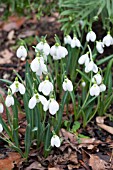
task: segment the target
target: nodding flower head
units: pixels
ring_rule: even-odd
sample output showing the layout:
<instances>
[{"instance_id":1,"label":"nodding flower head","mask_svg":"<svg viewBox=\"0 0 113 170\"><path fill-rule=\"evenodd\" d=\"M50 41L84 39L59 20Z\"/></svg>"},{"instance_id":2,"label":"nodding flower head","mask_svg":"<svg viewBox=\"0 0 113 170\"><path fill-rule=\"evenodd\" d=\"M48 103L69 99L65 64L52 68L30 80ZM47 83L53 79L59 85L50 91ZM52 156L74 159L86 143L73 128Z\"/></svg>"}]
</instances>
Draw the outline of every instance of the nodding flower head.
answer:
<instances>
[{"instance_id":1,"label":"nodding flower head","mask_svg":"<svg viewBox=\"0 0 113 170\"><path fill-rule=\"evenodd\" d=\"M54 60L58 60L64 58L65 58L66 55L68 55L68 52L66 48L62 46L57 43L55 45L51 47L50 52L50 53Z\"/></svg>"},{"instance_id":2,"label":"nodding flower head","mask_svg":"<svg viewBox=\"0 0 113 170\"><path fill-rule=\"evenodd\" d=\"M50 51L50 47L48 43L46 41L44 42L42 41L40 42L36 45L35 52L39 52L40 51L47 56L48 54L49 56Z\"/></svg>"},{"instance_id":3,"label":"nodding flower head","mask_svg":"<svg viewBox=\"0 0 113 170\"><path fill-rule=\"evenodd\" d=\"M86 38L87 42L92 41L90 42L94 42L96 40L96 36L95 32L91 31L87 33Z\"/></svg>"},{"instance_id":4,"label":"nodding flower head","mask_svg":"<svg viewBox=\"0 0 113 170\"><path fill-rule=\"evenodd\" d=\"M104 43L99 41L96 42L96 48L97 50L101 55L104 51Z\"/></svg>"},{"instance_id":5,"label":"nodding flower head","mask_svg":"<svg viewBox=\"0 0 113 170\"><path fill-rule=\"evenodd\" d=\"M66 35L64 38L64 43L67 44L71 45L71 43L72 39L71 39L70 35Z\"/></svg>"},{"instance_id":6,"label":"nodding flower head","mask_svg":"<svg viewBox=\"0 0 113 170\"><path fill-rule=\"evenodd\" d=\"M53 135L51 139L51 146L54 147L55 146L56 147L60 147L61 143L60 139L57 135Z\"/></svg>"},{"instance_id":7,"label":"nodding flower head","mask_svg":"<svg viewBox=\"0 0 113 170\"><path fill-rule=\"evenodd\" d=\"M46 96L50 95L50 94L53 90L53 84L48 80L46 80L42 82L39 84L38 90L44 94Z\"/></svg>"},{"instance_id":8,"label":"nodding flower head","mask_svg":"<svg viewBox=\"0 0 113 170\"><path fill-rule=\"evenodd\" d=\"M41 74L44 73L42 74L47 74L47 68L45 64L44 63L44 58L42 57L36 57L31 63L31 70L37 74L39 76L43 75Z\"/></svg>"},{"instance_id":9,"label":"nodding flower head","mask_svg":"<svg viewBox=\"0 0 113 170\"><path fill-rule=\"evenodd\" d=\"M25 88L23 84L19 82L17 78L16 78L12 85L10 85L10 88L13 95L15 92L21 92L19 93L23 95L25 92Z\"/></svg>"},{"instance_id":10,"label":"nodding flower head","mask_svg":"<svg viewBox=\"0 0 113 170\"><path fill-rule=\"evenodd\" d=\"M27 55L27 51L25 47L24 46L20 46L17 50L16 54L18 58L19 58L23 61L26 59Z\"/></svg>"},{"instance_id":11,"label":"nodding flower head","mask_svg":"<svg viewBox=\"0 0 113 170\"><path fill-rule=\"evenodd\" d=\"M59 105L57 101L53 98L51 98L45 103L44 107L44 111L47 111L49 108L49 111L51 115L55 115L56 113L59 109Z\"/></svg>"},{"instance_id":12,"label":"nodding flower head","mask_svg":"<svg viewBox=\"0 0 113 170\"><path fill-rule=\"evenodd\" d=\"M5 101L6 106L9 107L12 105L14 105L14 99L10 90L9 88L8 90L8 94Z\"/></svg>"},{"instance_id":13,"label":"nodding flower head","mask_svg":"<svg viewBox=\"0 0 113 170\"><path fill-rule=\"evenodd\" d=\"M74 37L71 42L71 46L72 48L79 47L77 48L81 47L81 44L78 38L76 37Z\"/></svg>"},{"instance_id":14,"label":"nodding flower head","mask_svg":"<svg viewBox=\"0 0 113 170\"><path fill-rule=\"evenodd\" d=\"M64 91L69 91L69 92L73 91L73 85L71 81L67 78L65 78L62 86L63 86Z\"/></svg>"},{"instance_id":15,"label":"nodding flower head","mask_svg":"<svg viewBox=\"0 0 113 170\"><path fill-rule=\"evenodd\" d=\"M111 35L110 34L109 32L103 39L103 42L105 46L110 47L108 46L113 45L113 39Z\"/></svg>"}]
</instances>

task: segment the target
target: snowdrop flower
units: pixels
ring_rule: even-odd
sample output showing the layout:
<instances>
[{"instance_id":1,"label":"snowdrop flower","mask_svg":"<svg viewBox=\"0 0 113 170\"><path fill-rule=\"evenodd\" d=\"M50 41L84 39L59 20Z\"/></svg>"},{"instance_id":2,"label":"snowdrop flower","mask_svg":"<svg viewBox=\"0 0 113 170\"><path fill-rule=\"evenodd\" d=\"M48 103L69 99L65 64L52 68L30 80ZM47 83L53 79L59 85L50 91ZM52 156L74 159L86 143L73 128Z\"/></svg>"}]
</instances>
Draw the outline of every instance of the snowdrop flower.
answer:
<instances>
[{"instance_id":1,"label":"snowdrop flower","mask_svg":"<svg viewBox=\"0 0 113 170\"><path fill-rule=\"evenodd\" d=\"M97 40L96 45L96 47L97 51L101 54L104 52L104 48L103 50L104 46L104 43L102 42L98 42Z\"/></svg>"},{"instance_id":2,"label":"snowdrop flower","mask_svg":"<svg viewBox=\"0 0 113 170\"><path fill-rule=\"evenodd\" d=\"M2 103L0 103L0 113L3 113L4 109L4 107Z\"/></svg>"},{"instance_id":3,"label":"snowdrop flower","mask_svg":"<svg viewBox=\"0 0 113 170\"><path fill-rule=\"evenodd\" d=\"M51 139L51 145L52 147L57 146L55 147L60 147L61 143L60 139L57 135L53 135Z\"/></svg>"},{"instance_id":4,"label":"snowdrop flower","mask_svg":"<svg viewBox=\"0 0 113 170\"><path fill-rule=\"evenodd\" d=\"M104 92L106 89L106 88L105 84L102 84L98 87L100 87L100 92Z\"/></svg>"},{"instance_id":5,"label":"snowdrop flower","mask_svg":"<svg viewBox=\"0 0 113 170\"><path fill-rule=\"evenodd\" d=\"M96 64L92 61L91 61L86 65L85 70L86 74L87 73L91 71L94 71L92 72L96 73L98 72L98 68Z\"/></svg>"},{"instance_id":6,"label":"snowdrop flower","mask_svg":"<svg viewBox=\"0 0 113 170\"><path fill-rule=\"evenodd\" d=\"M113 40L112 36L108 33L103 39L103 43L108 47L111 45L113 45Z\"/></svg>"},{"instance_id":7,"label":"snowdrop flower","mask_svg":"<svg viewBox=\"0 0 113 170\"><path fill-rule=\"evenodd\" d=\"M87 33L86 38L87 42L92 41L90 42L94 42L96 40L96 36L95 32L91 31Z\"/></svg>"},{"instance_id":8,"label":"snowdrop flower","mask_svg":"<svg viewBox=\"0 0 113 170\"><path fill-rule=\"evenodd\" d=\"M38 104L40 101L43 106L47 103L47 99L43 96L37 93L38 94L34 94L33 96L29 101L28 107L31 109L32 109L36 106L37 102Z\"/></svg>"},{"instance_id":9,"label":"snowdrop flower","mask_svg":"<svg viewBox=\"0 0 113 170\"><path fill-rule=\"evenodd\" d=\"M100 92L100 87L96 84L94 84L90 89L90 95L93 96L99 96Z\"/></svg>"},{"instance_id":10,"label":"snowdrop flower","mask_svg":"<svg viewBox=\"0 0 113 170\"><path fill-rule=\"evenodd\" d=\"M7 107L11 107L9 106L14 105L14 99L11 93L10 88L8 91L8 96L6 98L5 103Z\"/></svg>"},{"instance_id":11,"label":"snowdrop flower","mask_svg":"<svg viewBox=\"0 0 113 170\"><path fill-rule=\"evenodd\" d=\"M102 82L102 77L98 72L97 74L93 76L92 80L93 84L96 80L97 85L101 84Z\"/></svg>"},{"instance_id":12,"label":"snowdrop flower","mask_svg":"<svg viewBox=\"0 0 113 170\"><path fill-rule=\"evenodd\" d=\"M86 82L82 82L81 84L83 88L84 87L86 86Z\"/></svg>"},{"instance_id":13,"label":"snowdrop flower","mask_svg":"<svg viewBox=\"0 0 113 170\"><path fill-rule=\"evenodd\" d=\"M49 111L51 115L55 115L56 113L59 109L59 105L57 101L53 98L51 98L45 103L44 107L44 111L47 111L49 108Z\"/></svg>"},{"instance_id":14,"label":"snowdrop flower","mask_svg":"<svg viewBox=\"0 0 113 170\"><path fill-rule=\"evenodd\" d=\"M89 58L88 53L87 53L83 55L79 58L78 62L80 65L85 64L85 67L89 62Z\"/></svg>"},{"instance_id":15,"label":"snowdrop flower","mask_svg":"<svg viewBox=\"0 0 113 170\"><path fill-rule=\"evenodd\" d=\"M10 84L10 88L13 95L15 92L21 92L19 93L23 95L25 92L25 88L23 84L18 81L18 79L17 77L11 86Z\"/></svg>"},{"instance_id":16,"label":"snowdrop flower","mask_svg":"<svg viewBox=\"0 0 113 170\"><path fill-rule=\"evenodd\" d=\"M46 41L44 42L40 41L42 42L40 42L36 45L35 52L42 51L46 56L49 55L50 51L50 47L48 43Z\"/></svg>"},{"instance_id":17,"label":"snowdrop flower","mask_svg":"<svg viewBox=\"0 0 113 170\"><path fill-rule=\"evenodd\" d=\"M3 129L1 122L0 125L0 133L2 133Z\"/></svg>"},{"instance_id":18,"label":"snowdrop flower","mask_svg":"<svg viewBox=\"0 0 113 170\"><path fill-rule=\"evenodd\" d=\"M25 47L24 46L20 46L17 50L16 54L18 58L19 58L23 61L26 59L27 55L27 51Z\"/></svg>"},{"instance_id":19,"label":"snowdrop flower","mask_svg":"<svg viewBox=\"0 0 113 170\"><path fill-rule=\"evenodd\" d=\"M65 57L68 53L67 49L65 47L61 46L57 43L55 44L57 45L52 46L50 50L50 53L52 57L53 55L53 59L56 60L63 58L65 58Z\"/></svg>"},{"instance_id":20,"label":"snowdrop flower","mask_svg":"<svg viewBox=\"0 0 113 170\"><path fill-rule=\"evenodd\" d=\"M74 37L71 42L71 47L73 48L77 47L81 47L81 43L80 42L77 38L78 37Z\"/></svg>"},{"instance_id":21,"label":"snowdrop flower","mask_svg":"<svg viewBox=\"0 0 113 170\"><path fill-rule=\"evenodd\" d=\"M34 73L35 71L37 75L40 76L43 74L41 73L46 74L47 74L47 68L45 64L44 65L44 61L43 57L36 57L31 63L31 69Z\"/></svg>"},{"instance_id":22,"label":"snowdrop flower","mask_svg":"<svg viewBox=\"0 0 113 170\"><path fill-rule=\"evenodd\" d=\"M71 46L71 42L72 40L70 36L71 35L68 35L64 37L64 43L66 44L70 44Z\"/></svg>"},{"instance_id":23,"label":"snowdrop flower","mask_svg":"<svg viewBox=\"0 0 113 170\"><path fill-rule=\"evenodd\" d=\"M65 78L65 79L62 86L63 86L64 91L69 91L69 92L73 91L73 85L71 81L67 78Z\"/></svg>"},{"instance_id":24,"label":"snowdrop flower","mask_svg":"<svg viewBox=\"0 0 113 170\"><path fill-rule=\"evenodd\" d=\"M42 82L39 84L38 90L44 94L46 96L50 95L50 94L53 90L53 84L48 80L46 80Z\"/></svg>"}]
</instances>

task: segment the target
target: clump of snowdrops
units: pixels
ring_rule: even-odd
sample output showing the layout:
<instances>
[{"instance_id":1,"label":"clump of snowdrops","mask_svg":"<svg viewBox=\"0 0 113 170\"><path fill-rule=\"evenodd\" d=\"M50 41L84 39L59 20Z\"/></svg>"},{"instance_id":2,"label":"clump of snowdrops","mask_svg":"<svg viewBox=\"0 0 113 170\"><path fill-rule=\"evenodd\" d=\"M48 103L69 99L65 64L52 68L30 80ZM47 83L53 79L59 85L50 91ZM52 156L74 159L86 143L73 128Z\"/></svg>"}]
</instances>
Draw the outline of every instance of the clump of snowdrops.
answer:
<instances>
[{"instance_id":1,"label":"clump of snowdrops","mask_svg":"<svg viewBox=\"0 0 113 170\"><path fill-rule=\"evenodd\" d=\"M67 108L66 113L68 118L67 122L71 125L74 124L74 121L78 121L81 117L83 120L83 126L86 126L96 114L101 115L106 114L113 100L112 85L112 73L113 55L102 58L98 60L98 54L103 54L105 46L108 47L113 44L113 39L109 32L101 41L96 41L96 34L91 29L86 36L86 41L84 47L80 41L75 34L73 38L68 35L64 36L64 40L65 48L61 43L58 37L55 35L55 43L51 48L46 40L46 37L42 37L38 43L35 48L35 57L32 61L28 62L27 60L28 56L28 50L23 40L22 45L18 48L16 54L19 60L23 61L26 60L25 75L25 79L24 81L17 72L14 82L11 82L6 80L2 80L8 84L8 89L7 96L5 102L1 95L2 102L0 105L0 128L1 138L9 143L10 146L17 151L24 157L27 158L29 154L30 149L34 142L37 144L37 148L43 146L44 155L47 156L50 151L52 147L60 147L62 140L59 135L59 131L61 127L65 121L61 118L63 117L64 106ZM19 127L18 114L21 106L17 96L20 95L20 100L24 101L22 111L25 113L27 122L25 136L25 150L23 151L20 146L19 141ZM7 125L2 118L2 114L4 110L4 106L5 107L7 119ZM68 107L70 103L73 105L73 114L69 112ZM88 43L92 43L93 49L91 49ZM10 113L9 109L11 106L13 114ZM9 137L3 133L3 128ZM106 64L104 68L102 64Z\"/></svg>"}]
</instances>

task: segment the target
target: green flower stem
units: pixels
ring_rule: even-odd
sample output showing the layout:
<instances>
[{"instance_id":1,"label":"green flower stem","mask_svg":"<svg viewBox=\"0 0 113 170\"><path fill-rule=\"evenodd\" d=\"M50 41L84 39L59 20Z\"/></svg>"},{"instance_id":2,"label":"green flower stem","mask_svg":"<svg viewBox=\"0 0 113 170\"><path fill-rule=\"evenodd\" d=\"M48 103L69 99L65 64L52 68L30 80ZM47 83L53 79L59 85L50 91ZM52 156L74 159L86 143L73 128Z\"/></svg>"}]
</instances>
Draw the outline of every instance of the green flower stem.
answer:
<instances>
[{"instance_id":1,"label":"green flower stem","mask_svg":"<svg viewBox=\"0 0 113 170\"><path fill-rule=\"evenodd\" d=\"M80 116L81 112L83 109L89 97L90 92L88 91L86 98L82 106L77 115L77 116L76 120L78 120L79 116ZM92 80L93 72L91 72L91 77L90 81L89 90L90 90L92 84Z\"/></svg>"}]
</instances>

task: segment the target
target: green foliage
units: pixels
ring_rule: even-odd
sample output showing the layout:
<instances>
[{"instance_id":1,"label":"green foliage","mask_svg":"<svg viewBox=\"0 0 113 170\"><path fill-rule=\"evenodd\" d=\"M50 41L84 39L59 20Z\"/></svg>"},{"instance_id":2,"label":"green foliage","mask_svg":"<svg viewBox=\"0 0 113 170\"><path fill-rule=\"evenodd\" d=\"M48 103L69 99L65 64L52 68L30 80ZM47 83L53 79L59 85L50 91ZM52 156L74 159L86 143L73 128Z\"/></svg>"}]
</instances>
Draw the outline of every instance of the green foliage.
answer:
<instances>
[{"instance_id":1,"label":"green foliage","mask_svg":"<svg viewBox=\"0 0 113 170\"><path fill-rule=\"evenodd\" d=\"M12 15L12 13L16 13L20 15L28 16L29 15L30 17L30 14L36 12L36 15L37 19L41 19L39 18L44 15L46 13L48 15L56 8L57 4L57 0L52 1L48 2L47 2L44 0L37 0L39 1L35 0L34 1L30 0L18 0L20 1L16 0L9 0L3 1L5 0L0 0L0 4L4 4L5 5L5 9L4 18L5 18L10 15Z\"/></svg>"},{"instance_id":2,"label":"green foliage","mask_svg":"<svg viewBox=\"0 0 113 170\"><path fill-rule=\"evenodd\" d=\"M101 21L102 21L104 29L108 28L107 29L109 32L110 28L110 23L113 23L113 1L111 0L97 0L99 1L93 0L59 0L59 5L61 9L60 17L61 16L60 22L62 23L62 30L67 34L69 34L71 31L79 34L80 33L79 29L81 28L82 29L86 28L86 25L88 28L92 28L92 23L98 20Z\"/></svg>"}]
</instances>

